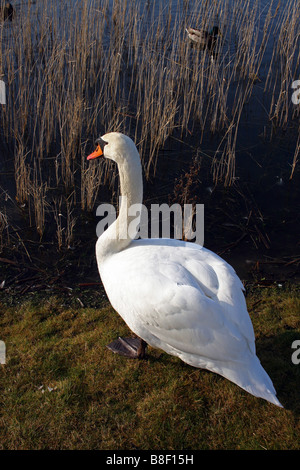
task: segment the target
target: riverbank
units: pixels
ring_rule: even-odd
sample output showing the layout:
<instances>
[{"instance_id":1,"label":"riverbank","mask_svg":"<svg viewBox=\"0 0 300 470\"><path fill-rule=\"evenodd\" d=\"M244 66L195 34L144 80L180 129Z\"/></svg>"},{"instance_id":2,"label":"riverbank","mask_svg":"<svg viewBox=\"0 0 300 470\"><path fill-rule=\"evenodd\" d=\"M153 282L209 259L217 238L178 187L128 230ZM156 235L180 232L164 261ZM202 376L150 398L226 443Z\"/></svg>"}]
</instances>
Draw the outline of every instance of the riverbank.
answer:
<instances>
[{"instance_id":1,"label":"riverbank","mask_svg":"<svg viewBox=\"0 0 300 470\"><path fill-rule=\"evenodd\" d=\"M0 449L117 449L137 450L176 449L300 449L299 395L300 366L292 363L292 343L300 338L300 303L299 288L274 286L262 288L254 287L248 290L247 303L256 334L257 354L273 381L279 398L286 409L281 409L263 400L255 398L223 378L207 371L195 369L160 351L150 348L146 361L132 361L113 354L105 346L115 337L130 333L123 321L113 310L98 290L88 287L67 292L27 293L20 296L1 298L1 311L0 324L2 339L6 345L7 363L0 366Z\"/></svg>"}]
</instances>

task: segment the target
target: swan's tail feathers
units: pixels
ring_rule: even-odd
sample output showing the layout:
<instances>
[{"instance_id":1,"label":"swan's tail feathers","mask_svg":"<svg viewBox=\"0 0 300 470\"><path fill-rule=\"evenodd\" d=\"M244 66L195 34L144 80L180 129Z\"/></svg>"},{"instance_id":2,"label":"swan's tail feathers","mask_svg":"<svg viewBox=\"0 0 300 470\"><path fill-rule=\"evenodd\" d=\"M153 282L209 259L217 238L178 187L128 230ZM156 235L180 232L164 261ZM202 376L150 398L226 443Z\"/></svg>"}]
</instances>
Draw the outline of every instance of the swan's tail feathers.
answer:
<instances>
[{"instance_id":1,"label":"swan's tail feathers","mask_svg":"<svg viewBox=\"0 0 300 470\"><path fill-rule=\"evenodd\" d=\"M224 369L222 375L238 385L249 393L257 397L262 398L280 407L283 407L277 398L275 389L269 376L262 366L257 356L252 356L248 363L241 364L233 370L227 370L224 375Z\"/></svg>"}]
</instances>

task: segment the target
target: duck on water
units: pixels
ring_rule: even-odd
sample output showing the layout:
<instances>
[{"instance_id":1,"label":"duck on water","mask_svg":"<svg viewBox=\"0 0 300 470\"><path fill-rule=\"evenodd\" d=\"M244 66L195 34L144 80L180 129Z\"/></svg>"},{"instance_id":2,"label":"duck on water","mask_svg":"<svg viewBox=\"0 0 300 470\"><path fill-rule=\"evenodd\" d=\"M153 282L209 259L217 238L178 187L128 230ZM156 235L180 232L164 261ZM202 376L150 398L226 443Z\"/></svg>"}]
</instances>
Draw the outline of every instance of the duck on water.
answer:
<instances>
[{"instance_id":1,"label":"duck on water","mask_svg":"<svg viewBox=\"0 0 300 470\"><path fill-rule=\"evenodd\" d=\"M212 31L201 30L194 28L188 27L190 28L186 28L186 31L190 40L198 46L203 49L209 49L209 50L213 49L216 43L217 37L221 35L220 31L218 26L214 26L211 30Z\"/></svg>"}]
</instances>

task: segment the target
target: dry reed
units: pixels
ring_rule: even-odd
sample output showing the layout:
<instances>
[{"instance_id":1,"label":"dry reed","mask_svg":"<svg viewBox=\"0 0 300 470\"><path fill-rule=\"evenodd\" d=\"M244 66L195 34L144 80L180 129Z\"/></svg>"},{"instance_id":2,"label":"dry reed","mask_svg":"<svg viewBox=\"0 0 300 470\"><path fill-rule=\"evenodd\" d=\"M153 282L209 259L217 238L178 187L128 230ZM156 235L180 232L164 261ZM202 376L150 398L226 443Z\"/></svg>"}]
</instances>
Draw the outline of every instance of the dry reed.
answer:
<instances>
[{"instance_id":1,"label":"dry reed","mask_svg":"<svg viewBox=\"0 0 300 470\"><path fill-rule=\"evenodd\" d=\"M70 203L69 194L78 193L82 210L93 211L100 182L107 181L107 167L86 166L85 149L92 144L91 138L105 131L119 131L130 134L138 145L147 178L156 174L158 152L176 131L183 137L198 132L200 143L205 131L220 135L219 144L214 156L212 168L214 179L230 186L235 177L236 160L235 155L240 122L245 105L251 98L254 86L259 76L268 45L273 42L273 49L265 79L265 93L271 96L268 114L273 127L284 128L289 119L298 116L290 101L290 86L299 68L299 35L300 13L295 1L288 0L284 9L274 0L262 11L260 1L195 1L192 7L180 1L150 6L149 2L142 7L138 1L100 0L70 2L66 0L61 2L43 0L37 4L29 1L18 7L15 22L9 27L0 27L0 73L7 85L7 105L1 109L0 119L2 127L0 138L6 141L14 155L16 194L19 202L33 204L37 234L42 238L45 228L45 221L50 213L48 206L48 192L54 188L60 188L61 194L53 215L57 228L57 243L60 248L71 243L75 222L76 198ZM196 46L192 48L185 34L185 26L195 26L206 29L217 23L224 36L216 43L213 59L209 51L199 52ZM64 235L59 215L62 203L67 207L68 226ZM295 152L291 177L294 173L299 151L299 140ZM113 186L115 177L114 171L109 181Z\"/></svg>"}]
</instances>

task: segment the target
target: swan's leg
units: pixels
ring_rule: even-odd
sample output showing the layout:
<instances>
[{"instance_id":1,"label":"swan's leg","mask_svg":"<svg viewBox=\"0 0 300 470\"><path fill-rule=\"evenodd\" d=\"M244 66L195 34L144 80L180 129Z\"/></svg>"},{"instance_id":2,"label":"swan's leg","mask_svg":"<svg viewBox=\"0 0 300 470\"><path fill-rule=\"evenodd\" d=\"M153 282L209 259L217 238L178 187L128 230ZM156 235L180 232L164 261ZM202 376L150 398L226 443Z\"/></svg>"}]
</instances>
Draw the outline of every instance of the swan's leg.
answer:
<instances>
[{"instance_id":1,"label":"swan's leg","mask_svg":"<svg viewBox=\"0 0 300 470\"><path fill-rule=\"evenodd\" d=\"M146 356L146 351L147 343L140 338L132 338L128 337L124 338L119 337L119 338L108 345L106 347L115 353L122 355L126 357L138 359L144 359Z\"/></svg>"},{"instance_id":2,"label":"swan's leg","mask_svg":"<svg viewBox=\"0 0 300 470\"><path fill-rule=\"evenodd\" d=\"M145 359L146 357L146 353L147 343L145 341L140 338L140 345L137 352L139 360L140 359Z\"/></svg>"}]
</instances>

